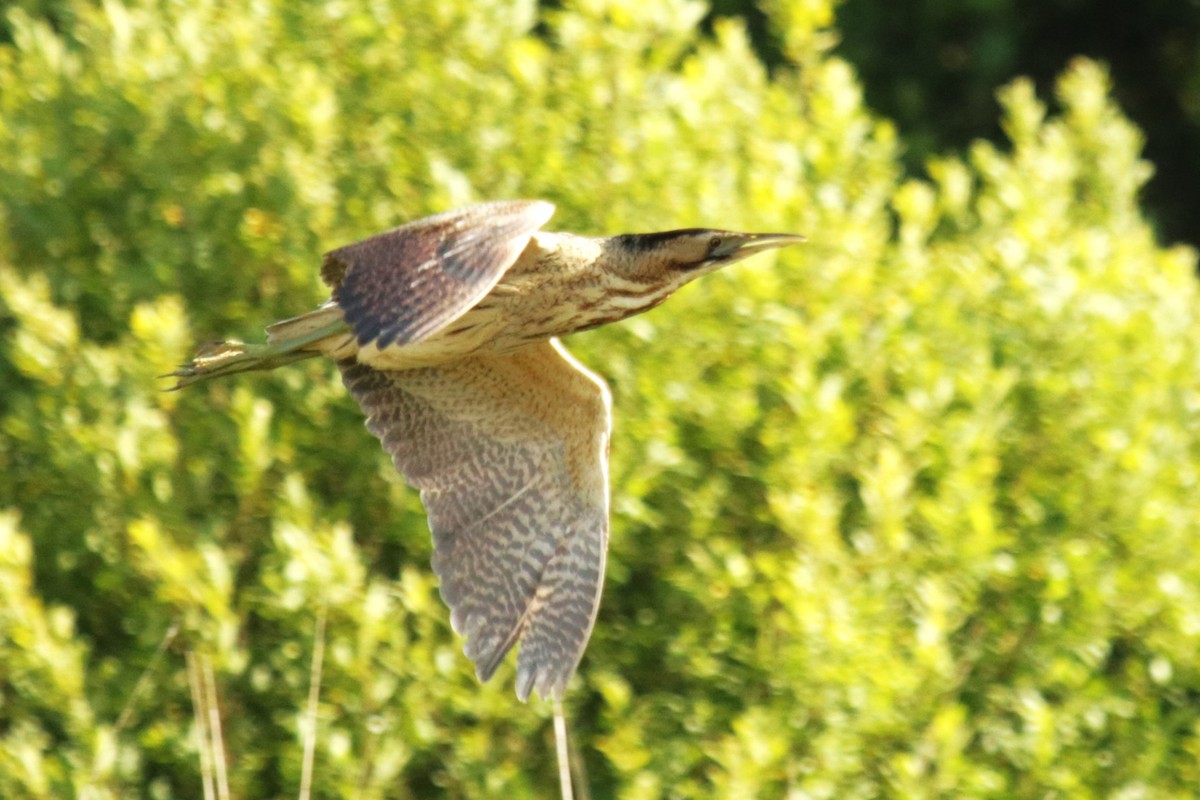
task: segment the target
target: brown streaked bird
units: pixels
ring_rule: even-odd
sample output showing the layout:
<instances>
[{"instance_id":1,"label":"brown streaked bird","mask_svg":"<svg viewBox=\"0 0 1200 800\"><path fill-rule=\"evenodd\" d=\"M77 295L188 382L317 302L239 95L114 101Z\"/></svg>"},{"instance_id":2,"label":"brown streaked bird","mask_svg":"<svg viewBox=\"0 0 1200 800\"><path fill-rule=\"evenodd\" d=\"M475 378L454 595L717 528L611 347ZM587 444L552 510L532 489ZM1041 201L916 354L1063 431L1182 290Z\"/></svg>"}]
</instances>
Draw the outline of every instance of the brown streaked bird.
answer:
<instances>
[{"instance_id":1,"label":"brown streaked bird","mask_svg":"<svg viewBox=\"0 0 1200 800\"><path fill-rule=\"evenodd\" d=\"M540 230L555 210L549 202L522 200L485 203L425 218L325 254L320 272L333 297L312 312L268 326L265 346L232 341L205 348L173 374L179 388L207 378L274 367L319 355L335 359L347 388L367 415L366 426L380 441L407 482L420 490L434 541L433 566L456 629L481 681L488 680L508 651L520 641L515 692L523 702L532 690L560 701L583 653L597 615L604 574L609 523L608 444L611 425L610 395L604 381L575 360L556 337L620 320L657 306L684 284L755 253L804 241L802 236L693 229L598 238Z\"/></svg>"}]
</instances>

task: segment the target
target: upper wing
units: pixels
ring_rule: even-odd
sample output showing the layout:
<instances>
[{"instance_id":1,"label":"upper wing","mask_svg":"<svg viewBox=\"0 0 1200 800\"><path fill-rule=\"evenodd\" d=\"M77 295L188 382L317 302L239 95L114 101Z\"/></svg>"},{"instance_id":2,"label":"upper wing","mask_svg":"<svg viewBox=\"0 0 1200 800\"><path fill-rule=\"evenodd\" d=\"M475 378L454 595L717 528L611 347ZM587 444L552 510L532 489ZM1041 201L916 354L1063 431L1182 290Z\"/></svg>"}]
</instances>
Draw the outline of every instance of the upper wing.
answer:
<instances>
[{"instance_id":1,"label":"upper wing","mask_svg":"<svg viewBox=\"0 0 1200 800\"><path fill-rule=\"evenodd\" d=\"M435 544L433 561L454 629L466 637L464 653L476 663L477 676L486 682L515 641L521 640L515 691L522 701L535 688L540 695L561 698L586 646L599 606L608 536L607 450L611 422L609 393L601 380L581 366L555 339L504 356L474 357L436 367L386 372L349 361L339 363L346 386L367 414L367 428L379 438L408 482L421 490Z\"/></svg>"},{"instance_id":2,"label":"upper wing","mask_svg":"<svg viewBox=\"0 0 1200 800\"><path fill-rule=\"evenodd\" d=\"M548 202L523 200L484 203L422 219L325 254L321 273L361 346L374 340L380 350L396 342L402 344L420 340L458 317L485 296L526 247L531 236L552 216L555 207Z\"/></svg>"}]
</instances>

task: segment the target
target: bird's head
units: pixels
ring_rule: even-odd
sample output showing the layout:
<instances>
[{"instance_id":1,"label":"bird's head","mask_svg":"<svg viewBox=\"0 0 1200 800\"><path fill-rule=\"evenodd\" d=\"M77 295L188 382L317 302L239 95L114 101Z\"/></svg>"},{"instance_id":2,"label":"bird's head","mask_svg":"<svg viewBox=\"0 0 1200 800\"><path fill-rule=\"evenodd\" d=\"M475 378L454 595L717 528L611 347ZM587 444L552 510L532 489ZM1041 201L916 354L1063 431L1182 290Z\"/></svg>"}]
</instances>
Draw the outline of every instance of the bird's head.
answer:
<instances>
[{"instance_id":1,"label":"bird's head","mask_svg":"<svg viewBox=\"0 0 1200 800\"><path fill-rule=\"evenodd\" d=\"M704 275L758 253L804 242L806 237L793 234L769 233L745 233L714 229L686 229L658 233L640 234L626 234L615 238L615 243L624 252L628 265L640 273L655 272L677 287Z\"/></svg>"},{"instance_id":2,"label":"bird's head","mask_svg":"<svg viewBox=\"0 0 1200 800\"><path fill-rule=\"evenodd\" d=\"M644 312L664 302L673 292L692 280L757 253L806 241L802 235L770 233L744 233L714 229L684 229L650 234L625 234L598 241L601 249L598 260L601 272L605 275L601 298L587 301L587 314L581 315L574 330L584 330Z\"/></svg>"}]
</instances>

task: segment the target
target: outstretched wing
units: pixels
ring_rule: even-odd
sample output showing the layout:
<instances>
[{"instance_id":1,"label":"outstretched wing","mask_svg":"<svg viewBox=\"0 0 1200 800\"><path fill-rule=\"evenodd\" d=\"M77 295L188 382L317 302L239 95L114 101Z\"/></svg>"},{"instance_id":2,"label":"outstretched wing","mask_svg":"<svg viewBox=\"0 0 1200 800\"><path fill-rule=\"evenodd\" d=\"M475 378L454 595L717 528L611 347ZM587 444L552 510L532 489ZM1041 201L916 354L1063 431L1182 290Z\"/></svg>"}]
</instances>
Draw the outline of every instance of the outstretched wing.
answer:
<instances>
[{"instance_id":1,"label":"outstretched wing","mask_svg":"<svg viewBox=\"0 0 1200 800\"><path fill-rule=\"evenodd\" d=\"M455 630L466 637L465 654L475 662L478 677L485 682L514 643L521 640L515 692L523 702L534 688L541 696L561 698L586 646L599 607L608 535L607 449L611 422L609 393L602 380L581 366L555 339L503 356L476 356L442 366L401 371L380 371L348 360L339 364L346 386L367 414L367 428L379 438L408 482L419 489L427 511L435 548L433 563Z\"/></svg>"},{"instance_id":2,"label":"outstretched wing","mask_svg":"<svg viewBox=\"0 0 1200 800\"><path fill-rule=\"evenodd\" d=\"M361 346L374 341L378 348L418 341L454 320L485 296L526 247L530 238L552 215L555 207L549 202L522 200L484 203L425 218L325 254L321 273Z\"/></svg>"}]
</instances>

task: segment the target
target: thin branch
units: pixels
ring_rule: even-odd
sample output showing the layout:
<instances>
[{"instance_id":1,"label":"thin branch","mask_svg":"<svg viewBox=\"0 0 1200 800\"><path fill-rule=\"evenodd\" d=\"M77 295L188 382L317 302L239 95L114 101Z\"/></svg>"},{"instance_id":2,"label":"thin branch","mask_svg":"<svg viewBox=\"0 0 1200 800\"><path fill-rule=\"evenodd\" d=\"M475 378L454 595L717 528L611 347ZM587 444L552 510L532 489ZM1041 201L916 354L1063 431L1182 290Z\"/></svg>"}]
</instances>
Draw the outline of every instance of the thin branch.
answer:
<instances>
[{"instance_id":1,"label":"thin branch","mask_svg":"<svg viewBox=\"0 0 1200 800\"><path fill-rule=\"evenodd\" d=\"M213 755L219 800L230 800L227 771L220 716L216 693L215 682L211 661L207 656L201 656L209 722L209 734L211 738Z\"/></svg>"},{"instance_id":2,"label":"thin branch","mask_svg":"<svg viewBox=\"0 0 1200 800\"><path fill-rule=\"evenodd\" d=\"M152 656L139 676L122 709L113 727L113 736L117 738L131 720L138 700L145 692L150 684L150 680L161 659L176 637L181 627L177 621L170 625ZM84 792L91 792L100 780L103 759L99 751L94 761L89 781L84 788Z\"/></svg>"},{"instance_id":3,"label":"thin branch","mask_svg":"<svg viewBox=\"0 0 1200 800\"><path fill-rule=\"evenodd\" d=\"M204 688L195 654L190 651L186 654L186 663L192 698L193 708L204 800L215 800L212 762L210 756L210 745L206 722L206 704L204 696Z\"/></svg>"},{"instance_id":4,"label":"thin branch","mask_svg":"<svg viewBox=\"0 0 1200 800\"><path fill-rule=\"evenodd\" d=\"M169 627L140 676L125 704L115 724L114 733L118 733L129 723L136 702L145 691L149 683L149 679L160 660L177 635L180 629L180 624L177 620Z\"/></svg>"},{"instance_id":5,"label":"thin branch","mask_svg":"<svg viewBox=\"0 0 1200 800\"><path fill-rule=\"evenodd\" d=\"M561 700L555 698L553 705L556 752L560 782L562 800L573 800L573 796L567 732L565 716Z\"/></svg>"},{"instance_id":6,"label":"thin branch","mask_svg":"<svg viewBox=\"0 0 1200 800\"><path fill-rule=\"evenodd\" d=\"M304 745L300 791L300 800L309 800L311 794L312 776L317 736L317 718L323 660L325 645L325 632L327 616L327 608L323 603L317 618L310 674L310 685L303 733Z\"/></svg>"}]
</instances>

